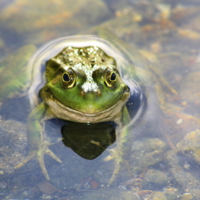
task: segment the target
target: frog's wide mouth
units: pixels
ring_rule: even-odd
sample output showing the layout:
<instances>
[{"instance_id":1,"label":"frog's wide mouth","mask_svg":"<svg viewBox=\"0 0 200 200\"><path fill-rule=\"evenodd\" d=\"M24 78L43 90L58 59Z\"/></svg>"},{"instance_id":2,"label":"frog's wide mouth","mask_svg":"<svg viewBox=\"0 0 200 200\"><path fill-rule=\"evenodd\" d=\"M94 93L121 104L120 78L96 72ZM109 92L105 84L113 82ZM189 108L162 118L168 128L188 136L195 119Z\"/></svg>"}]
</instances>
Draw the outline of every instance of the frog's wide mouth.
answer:
<instances>
[{"instance_id":1,"label":"frog's wide mouth","mask_svg":"<svg viewBox=\"0 0 200 200\"><path fill-rule=\"evenodd\" d=\"M54 101L61 106L61 107L66 109L72 112L80 113L87 116L94 116L100 114L101 114L110 110L112 110L119 105L121 105L125 103L128 99L130 95L127 91L126 93L123 93L121 97L120 99L119 97L119 100L111 106L103 110L102 110L95 112L82 112L84 111L74 109L68 106L65 106L62 102L58 100L54 97L53 100Z\"/></svg>"},{"instance_id":2,"label":"frog's wide mouth","mask_svg":"<svg viewBox=\"0 0 200 200\"><path fill-rule=\"evenodd\" d=\"M71 107L66 106L55 98L47 99L46 102L49 106L52 112L59 118L66 120L83 123L91 122L92 123L102 122L109 121L115 121L116 116L120 113L122 108L128 99L130 95L128 92L127 92L122 95L122 96L115 104L108 108L104 110L92 113L84 112L70 108Z\"/></svg>"}]
</instances>

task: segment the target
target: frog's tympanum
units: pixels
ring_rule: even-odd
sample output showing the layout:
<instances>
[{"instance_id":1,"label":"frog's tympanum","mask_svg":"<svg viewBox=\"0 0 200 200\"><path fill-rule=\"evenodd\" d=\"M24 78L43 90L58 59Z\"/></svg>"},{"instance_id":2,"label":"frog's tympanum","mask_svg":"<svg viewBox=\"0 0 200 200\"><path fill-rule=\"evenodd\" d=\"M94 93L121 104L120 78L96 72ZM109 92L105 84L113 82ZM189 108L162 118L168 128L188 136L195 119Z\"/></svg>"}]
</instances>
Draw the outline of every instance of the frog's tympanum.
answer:
<instances>
[{"instance_id":1,"label":"frog's tympanum","mask_svg":"<svg viewBox=\"0 0 200 200\"><path fill-rule=\"evenodd\" d=\"M75 36L61 38L52 42L39 50L30 62L33 72L33 80L28 92L33 110L28 116L27 129L28 138L30 145L30 151L27 158L15 168L19 168L31 159L36 157L46 178L50 179L49 175L45 167L44 160L44 155L47 154L60 163L62 161L48 148L51 143L46 140L44 136L44 121L49 119L56 118L78 123L96 124L104 122L114 122L116 126L117 143L116 148L112 150L116 164L111 182L113 181L120 168L123 153L123 144L128 140L127 133L128 128L141 114L145 104L145 96L140 83L138 82L134 68L134 64L131 60L131 56L126 56L127 52L122 47L116 43L105 40L97 36L89 35Z\"/></svg>"}]
</instances>

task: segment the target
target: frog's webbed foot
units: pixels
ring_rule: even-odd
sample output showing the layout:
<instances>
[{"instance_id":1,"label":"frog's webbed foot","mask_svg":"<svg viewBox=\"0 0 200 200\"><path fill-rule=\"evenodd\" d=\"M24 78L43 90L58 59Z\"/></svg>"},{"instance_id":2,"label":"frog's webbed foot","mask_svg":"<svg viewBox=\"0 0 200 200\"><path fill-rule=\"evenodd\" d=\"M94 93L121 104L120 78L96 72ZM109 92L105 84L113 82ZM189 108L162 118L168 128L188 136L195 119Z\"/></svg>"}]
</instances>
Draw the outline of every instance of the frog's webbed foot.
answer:
<instances>
[{"instance_id":1,"label":"frog's webbed foot","mask_svg":"<svg viewBox=\"0 0 200 200\"><path fill-rule=\"evenodd\" d=\"M114 160L114 169L111 177L108 183L108 186L110 186L115 180L121 168L121 166L123 159L122 161L122 156L118 148L117 147L109 150L110 151L110 155L105 158L104 161L107 161Z\"/></svg>"},{"instance_id":2,"label":"frog's webbed foot","mask_svg":"<svg viewBox=\"0 0 200 200\"><path fill-rule=\"evenodd\" d=\"M44 159L44 155L47 154L57 161L57 162L62 163L62 162L48 147L53 144L49 143L51 142L45 141L44 140L43 144L41 144L39 148L37 149L39 150L34 150L30 151L29 155L24 159L21 163L14 167L14 169L18 169L25 165L25 164L33 158L36 157L38 161L44 175L47 180L50 180L50 178L45 166Z\"/></svg>"}]
</instances>

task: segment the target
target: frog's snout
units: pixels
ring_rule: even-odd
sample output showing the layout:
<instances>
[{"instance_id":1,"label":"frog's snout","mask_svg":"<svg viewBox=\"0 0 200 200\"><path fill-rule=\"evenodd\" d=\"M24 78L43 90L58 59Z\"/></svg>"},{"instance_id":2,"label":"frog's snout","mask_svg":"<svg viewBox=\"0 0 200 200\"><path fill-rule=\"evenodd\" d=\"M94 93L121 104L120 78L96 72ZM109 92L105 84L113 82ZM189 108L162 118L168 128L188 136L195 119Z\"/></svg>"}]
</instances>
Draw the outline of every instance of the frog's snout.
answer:
<instances>
[{"instance_id":1,"label":"frog's snout","mask_svg":"<svg viewBox=\"0 0 200 200\"><path fill-rule=\"evenodd\" d=\"M85 92L83 89L80 93L80 94L83 98L86 94L90 94L96 96L100 96L101 95L101 91L99 89L96 91Z\"/></svg>"}]
</instances>

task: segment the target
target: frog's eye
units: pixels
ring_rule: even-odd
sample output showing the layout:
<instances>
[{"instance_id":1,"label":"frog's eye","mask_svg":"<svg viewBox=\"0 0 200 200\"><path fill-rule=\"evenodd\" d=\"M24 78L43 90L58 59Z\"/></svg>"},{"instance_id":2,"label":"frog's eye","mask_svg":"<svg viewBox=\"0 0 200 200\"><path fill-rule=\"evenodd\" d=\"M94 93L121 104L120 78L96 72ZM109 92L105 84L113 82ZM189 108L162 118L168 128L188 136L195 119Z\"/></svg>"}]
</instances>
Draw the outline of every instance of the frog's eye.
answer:
<instances>
[{"instance_id":1,"label":"frog's eye","mask_svg":"<svg viewBox=\"0 0 200 200\"><path fill-rule=\"evenodd\" d=\"M64 87L68 88L72 88L75 84L75 80L74 73L73 74L72 70L67 71L69 72L64 72L63 75L62 80Z\"/></svg>"},{"instance_id":2,"label":"frog's eye","mask_svg":"<svg viewBox=\"0 0 200 200\"><path fill-rule=\"evenodd\" d=\"M115 81L117 76L116 75L115 71L114 73L113 71L110 77L110 80L113 81Z\"/></svg>"},{"instance_id":3,"label":"frog's eye","mask_svg":"<svg viewBox=\"0 0 200 200\"><path fill-rule=\"evenodd\" d=\"M63 79L65 82L69 82L70 80L69 74L68 73L64 73L63 75Z\"/></svg>"},{"instance_id":4,"label":"frog's eye","mask_svg":"<svg viewBox=\"0 0 200 200\"><path fill-rule=\"evenodd\" d=\"M117 73L114 71L112 71L108 70L106 74L105 81L105 82L108 87L113 87L115 85L117 78Z\"/></svg>"}]
</instances>

